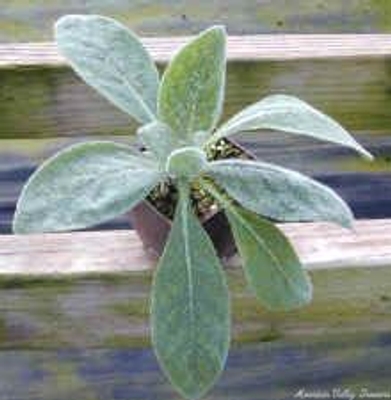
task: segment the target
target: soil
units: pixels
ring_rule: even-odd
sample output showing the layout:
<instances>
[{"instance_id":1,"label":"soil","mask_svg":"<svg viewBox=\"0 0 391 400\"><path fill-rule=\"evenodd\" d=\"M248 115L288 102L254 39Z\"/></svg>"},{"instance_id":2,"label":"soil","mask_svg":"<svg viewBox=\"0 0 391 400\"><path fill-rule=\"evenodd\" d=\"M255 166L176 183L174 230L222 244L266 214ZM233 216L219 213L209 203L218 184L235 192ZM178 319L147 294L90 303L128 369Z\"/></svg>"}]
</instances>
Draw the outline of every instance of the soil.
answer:
<instances>
[{"instance_id":1,"label":"soil","mask_svg":"<svg viewBox=\"0 0 391 400\"><path fill-rule=\"evenodd\" d=\"M171 220L173 219L178 198L178 192L172 181L167 181L158 185L150 194L147 199L159 212ZM215 201L209 194L202 190L196 182L193 182L191 190L191 198L192 204L197 215L202 221L206 220L218 210L218 207ZM249 158L242 148L238 147L235 143L223 138L207 149L207 157L209 161L222 159L235 158Z\"/></svg>"}]
</instances>

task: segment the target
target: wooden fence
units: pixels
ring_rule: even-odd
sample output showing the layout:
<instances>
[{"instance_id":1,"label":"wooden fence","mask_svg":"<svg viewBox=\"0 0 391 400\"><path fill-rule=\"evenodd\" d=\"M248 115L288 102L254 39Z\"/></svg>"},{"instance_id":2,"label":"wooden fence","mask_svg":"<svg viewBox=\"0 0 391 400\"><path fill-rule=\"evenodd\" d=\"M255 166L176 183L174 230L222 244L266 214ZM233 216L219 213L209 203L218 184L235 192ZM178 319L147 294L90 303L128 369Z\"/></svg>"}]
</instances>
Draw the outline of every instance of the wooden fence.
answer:
<instances>
[{"instance_id":1,"label":"wooden fence","mask_svg":"<svg viewBox=\"0 0 391 400\"><path fill-rule=\"evenodd\" d=\"M52 400L177 399L161 375L150 349L147 313L151 271L138 239L128 230L22 236L0 235L0 400ZM234 346L225 375L208 399L242 399L246 400L291 399L302 388L330 391L334 388L348 388L358 394L363 389L390 392L391 340L391 219L357 221L354 231L345 231L327 224L291 224L282 226L295 244L314 281L315 297L311 305L297 312L273 314L259 307L244 283L237 259L227 269L232 293L234 320ZM368 164L349 152L330 145L263 132L257 140L248 136L242 138L260 156L320 177L335 186L360 214L381 217L390 216L391 114L390 69L391 35L337 36L288 36L236 37L230 38L226 116L263 95L282 91L303 97L342 121L378 157L376 162ZM3 232L8 232L12 209L21 185L40 160L70 142L109 136L121 141L132 141L134 128L129 120L86 87L70 70L50 44L0 45L0 207L4 209ZM147 44L163 67L182 40L148 39Z\"/></svg>"}]
</instances>

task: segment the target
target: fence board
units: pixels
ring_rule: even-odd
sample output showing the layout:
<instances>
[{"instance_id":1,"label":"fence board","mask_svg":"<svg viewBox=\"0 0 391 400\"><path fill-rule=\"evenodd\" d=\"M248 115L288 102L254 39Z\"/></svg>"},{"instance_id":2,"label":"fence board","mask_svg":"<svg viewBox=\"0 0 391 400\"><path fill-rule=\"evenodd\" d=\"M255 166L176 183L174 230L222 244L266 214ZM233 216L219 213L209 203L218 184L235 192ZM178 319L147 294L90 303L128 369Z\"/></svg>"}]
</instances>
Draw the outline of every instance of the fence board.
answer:
<instances>
[{"instance_id":1,"label":"fence board","mask_svg":"<svg viewBox=\"0 0 391 400\"><path fill-rule=\"evenodd\" d=\"M299 96L324 110L352 130L362 130L373 133L389 132L391 121L389 110L391 106L389 60L391 41L388 35L370 35L334 36L329 39L325 36L289 36L280 36L232 38L230 43L225 118L246 105L268 94L277 93L288 93ZM29 138L97 134L127 134L134 132L135 126L125 114L117 110L85 85L67 68L50 45L28 45L2 46L0 52L0 64L6 68L0 70L0 110L2 117L0 125L0 138ZM181 39L165 40L155 39L149 41L157 60L164 61L170 58ZM45 64L56 67L45 68Z\"/></svg>"},{"instance_id":2,"label":"fence board","mask_svg":"<svg viewBox=\"0 0 391 400\"><path fill-rule=\"evenodd\" d=\"M225 24L231 34L278 33L288 32L293 33L381 33L390 32L390 4L388 0L353 0L345 1L337 0L319 1L297 0L248 0L244 2L233 0L198 1L184 0L179 1L169 0L135 0L131 2L122 0L67 1L53 0L49 2L40 0L14 0L3 2L0 17L0 41L5 42L50 40L52 36L52 25L58 17L68 13L97 13L117 18L130 26L139 33L145 35L164 36L194 33L212 24L221 23Z\"/></svg>"},{"instance_id":3,"label":"fence board","mask_svg":"<svg viewBox=\"0 0 391 400\"><path fill-rule=\"evenodd\" d=\"M149 341L147 314L152 262L146 256L132 231L111 231L37 235L0 236L0 349L12 348L115 347L120 344L130 346L145 346ZM390 295L391 291L391 220L357 222L353 232L326 224L285 224L283 228L294 244L305 266L309 269L314 282L315 297L312 304L298 311L285 313L268 313L258 305L245 283L237 259L230 260L227 272L233 296L234 328L235 341L244 342L270 337L298 338L302 335L364 334L379 334L389 332L391 327Z\"/></svg>"},{"instance_id":4,"label":"fence board","mask_svg":"<svg viewBox=\"0 0 391 400\"><path fill-rule=\"evenodd\" d=\"M361 337L346 335L343 339L330 336L326 339L314 341L309 339L295 341L289 340L236 347L231 350L226 370L214 389L207 396L207 400L239 399L244 400L290 400L301 395L299 390L305 390L307 399L317 399L310 393L317 393L346 399L350 393L357 398L370 399L365 393L389 393L389 369L391 364L390 336L386 334L374 335L367 337ZM25 350L0 352L0 384L4 400L66 400L79 398L87 400L109 400L180 399L159 370L156 360L151 350L124 348L110 349L37 350L31 351Z\"/></svg>"}]
</instances>

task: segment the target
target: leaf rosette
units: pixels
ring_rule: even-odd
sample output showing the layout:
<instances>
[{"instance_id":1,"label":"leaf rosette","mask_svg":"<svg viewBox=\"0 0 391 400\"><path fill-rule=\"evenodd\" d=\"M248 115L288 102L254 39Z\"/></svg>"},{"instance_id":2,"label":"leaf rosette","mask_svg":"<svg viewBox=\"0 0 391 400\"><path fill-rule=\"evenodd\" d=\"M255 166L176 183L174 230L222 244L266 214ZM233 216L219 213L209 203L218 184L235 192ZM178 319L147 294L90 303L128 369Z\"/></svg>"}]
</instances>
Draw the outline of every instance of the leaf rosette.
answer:
<instances>
[{"instance_id":1,"label":"leaf rosette","mask_svg":"<svg viewBox=\"0 0 391 400\"><path fill-rule=\"evenodd\" d=\"M200 399L221 374L227 357L230 337L230 308L228 291L221 263L206 232L194 214L190 199L190 186L195 183L212 196L228 217L249 285L262 304L270 310L289 310L308 304L312 296L311 282L294 249L285 236L271 221L329 221L345 227L351 227L353 216L347 204L331 189L297 172L264 162L234 159L216 161L207 159L208 150L220 140L244 131L255 132L261 129L271 129L297 135L304 135L348 147L368 158L372 157L340 124L300 99L285 95L271 95L249 106L216 128L222 112L225 86L226 36L223 26L215 26L201 33L179 51L168 66L161 79L149 53L135 34L119 23L106 17L71 15L62 18L56 23L55 35L58 47L78 75L107 99L140 123L137 135L145 148L142 152L130 146L108 142L91 142L78 144L66 149L45 162L31 177L24 188L18 202L13 225L15 233L51 232L86 228L108 220L127 211L144 199L157 186L168 179L176 185L180 194L169 238L154 277L151 313L152 339L158 360L173 385L188 399Z\"/></svg>"}]
</instances>

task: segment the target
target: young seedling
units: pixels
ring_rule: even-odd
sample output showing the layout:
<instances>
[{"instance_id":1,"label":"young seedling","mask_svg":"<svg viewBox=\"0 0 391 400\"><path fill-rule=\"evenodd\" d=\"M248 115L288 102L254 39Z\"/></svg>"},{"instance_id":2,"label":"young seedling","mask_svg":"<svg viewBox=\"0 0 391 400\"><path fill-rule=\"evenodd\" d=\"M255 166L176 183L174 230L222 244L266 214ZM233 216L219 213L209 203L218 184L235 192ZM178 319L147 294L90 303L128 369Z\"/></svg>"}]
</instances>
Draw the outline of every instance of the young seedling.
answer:
<instances>
[{"instance_id":1,"label":"young seedling","mask_svg":"<svg viewBox=\"0 0 391 400\"><path fill-rule=\"evenodd\" d=\"M288 239L270 220L285 221L330 221L345 227L351 227L353 217L349 207L330 189L299 173L269 163L238 159L207 161L207 150L219 140L243 131L255 131L266 128L325 140L352 148L368 158L372 157L339 124L299 99L285 95L271 95L248 107L216 129L223 107L226 60L226 35L223 27L215 26L203 32L178 52L160 79L156 66L136 35L115 21L104 17L70 15L62 18L56 23L55 34L58 47L79 76L109 100L140 123L138 134L147 151L142 152L128 146L106 141L82 143L66 149L44 163L31 177L24 188L18 202L13 225L15 233L49 232L80 229L108 220L127 211L147 196L154 187L169 180L177 187L179 197L170 235L154 276L151 301L152 342L161 367L177 390L187 399L200 399L211 387L224 368L230 343L230 303L225 274L211 242L192 208L189 195L191 185L195 183L213 197L228 217L248 282L263 306L271 310L294 309L310 302L312 294L311 282Z\"/></svg>"}]
</instances>

